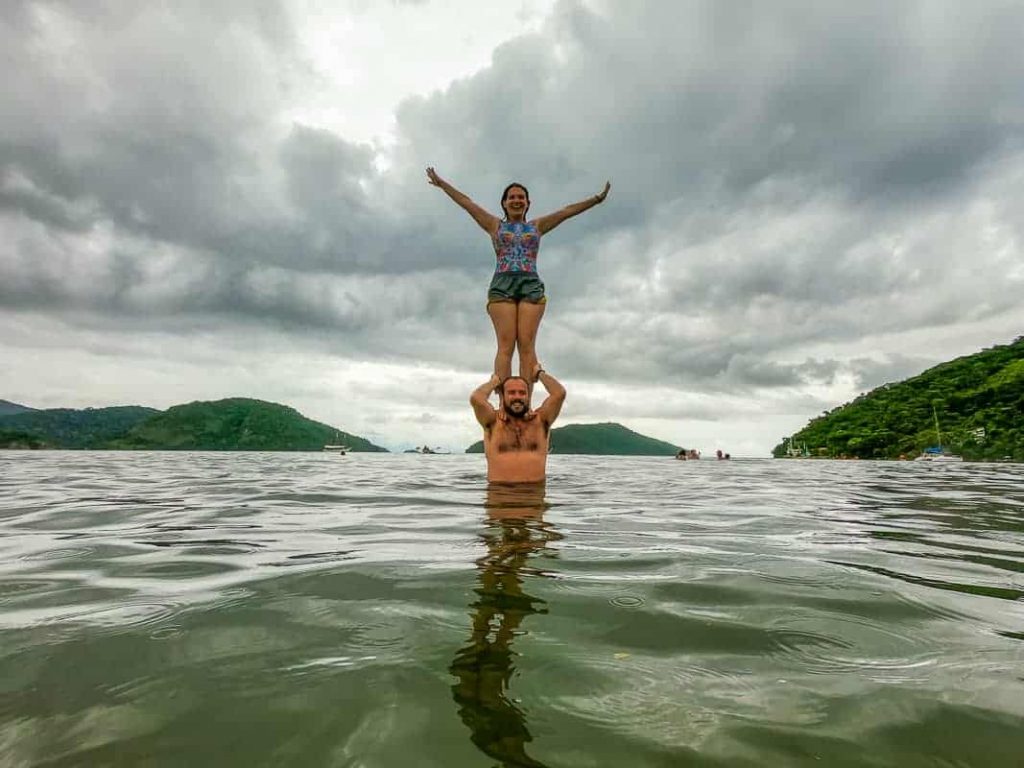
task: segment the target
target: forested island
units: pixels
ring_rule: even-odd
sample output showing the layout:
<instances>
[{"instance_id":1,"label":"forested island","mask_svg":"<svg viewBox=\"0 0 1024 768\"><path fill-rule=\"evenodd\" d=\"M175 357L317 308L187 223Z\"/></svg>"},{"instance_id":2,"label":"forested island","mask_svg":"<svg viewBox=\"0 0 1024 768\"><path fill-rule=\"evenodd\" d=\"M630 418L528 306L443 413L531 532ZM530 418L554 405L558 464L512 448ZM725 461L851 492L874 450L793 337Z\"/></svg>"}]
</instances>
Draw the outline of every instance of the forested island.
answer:
<instances>
[{"instance_id":1,"label":"forested island","mask_svg":"<svg viewBox=\"0 0 1024 768\"><path fill-rule=\"evenodd\" d=\"M1020 337L1010 344L997 346L941 364L903 382L886 384L814 419L798 432L779 443L773 450L774 457L799 456L838 458L886 459L913 458L926 448L940 443L936 422L943 447L967 460L1024 462L1024 338Z\"/></svg>"},{"instance_id":2,"label":"forested island","mask_svg":"<svg viewBox=\"0 0 1024 768\"><path fill-rule=\"evenodd\" d=\"M550 454L661 456L674 456L680 448L669 443L642 435L616 423L601 423L597 424L572 424L552 429L550 435ZM479 441L467 448L466 453L483 453L483 442Z\"/></svg>"},{"instance_id":3,"label":"forested island","mask_svg":"<svg viewBox=\"0 0 1024 768\"><path fill-rule=\"evenodd\" d=\"M135 406L124 406L104 408L35 410L26 408L0 417L0 448L43 448L114 450L320 451L325 444L344 444L353 451L382 452L387 450L365 439L309 419L288 406L246 398L231 398L217 401L197 402L175 406L163 411Z\"/></svg>"}]
</instances>

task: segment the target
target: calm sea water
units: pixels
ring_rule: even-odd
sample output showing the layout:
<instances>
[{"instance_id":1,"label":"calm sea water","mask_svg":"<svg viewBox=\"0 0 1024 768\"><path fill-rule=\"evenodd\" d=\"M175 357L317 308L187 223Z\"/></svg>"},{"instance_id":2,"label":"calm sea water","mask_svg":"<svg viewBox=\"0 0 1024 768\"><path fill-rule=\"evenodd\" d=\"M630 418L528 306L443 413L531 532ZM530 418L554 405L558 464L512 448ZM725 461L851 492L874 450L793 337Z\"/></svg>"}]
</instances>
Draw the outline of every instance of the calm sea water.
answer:
<instances>
[{"instance_id":1,"label":"calm sea water","mask_svg":"<svg viewBox=\"0 0 1024 768\"><path fill-rule=\"evenodd\" d=\"M1024 466L741 460L728 462L552 456L547 490L486 487L481 456L158 453L0 453L0 766L148 765L165 766L1006 766L1024 765Z\"/></svg>"}]
</instances>

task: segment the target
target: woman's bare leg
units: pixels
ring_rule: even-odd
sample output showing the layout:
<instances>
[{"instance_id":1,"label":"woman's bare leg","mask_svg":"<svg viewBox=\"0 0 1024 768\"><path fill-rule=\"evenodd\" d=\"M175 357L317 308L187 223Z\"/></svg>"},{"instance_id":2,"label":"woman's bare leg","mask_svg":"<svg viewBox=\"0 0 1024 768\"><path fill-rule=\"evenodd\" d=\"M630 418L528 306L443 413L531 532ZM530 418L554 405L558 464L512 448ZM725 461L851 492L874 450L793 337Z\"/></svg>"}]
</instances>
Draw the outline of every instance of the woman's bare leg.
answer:
<instances>
[{"instance_id":1,"label":"woman's bare leg","mask_svg":"<svg viewBox=\"0 0 1024 768\"><path fill-rule=\"evenodd\" d=\"M494 366L494 372L502 380L511 375L512 358L516 345L518 307L516 303L509 301L497 301L488 303L487 310L495 329L497 348Z\"/></svg>"},{"instance_id":2,"label":"woman's bare leg","mask_svg":"<svg viewBox=\"0 0 1024 768\"><path fill-rule=\"evenodd\" d=\"M536 350L536 338L540 324L546 308L546 303L533 303L523 300L518 303L519 310L517 322L518 330L516 342L518 349L520 375L529 382L532 390L532 375L538 360Z\"/></svg>"}]
</instances>

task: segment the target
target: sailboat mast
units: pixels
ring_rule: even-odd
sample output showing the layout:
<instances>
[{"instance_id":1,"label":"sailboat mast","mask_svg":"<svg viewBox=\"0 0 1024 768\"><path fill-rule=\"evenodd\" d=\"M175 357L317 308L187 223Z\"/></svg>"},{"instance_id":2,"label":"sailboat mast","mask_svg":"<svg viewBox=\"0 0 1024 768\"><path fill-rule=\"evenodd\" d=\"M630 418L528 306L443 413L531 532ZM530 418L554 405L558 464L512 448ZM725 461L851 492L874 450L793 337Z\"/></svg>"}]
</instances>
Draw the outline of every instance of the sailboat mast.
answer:
<instances>
[{"instance_id":1,"label":"sailboat mast","mask_svg":"<svg viewBox=\"0 0 1024 768\"><path fill-rule=\"evenodd\" d=\"M941 435L939 427L939 422L937 416L937 412L935 407L933 403L933 415L935 423L938 444L941 449L942 444Z\"/></svg>"}]
</instances>

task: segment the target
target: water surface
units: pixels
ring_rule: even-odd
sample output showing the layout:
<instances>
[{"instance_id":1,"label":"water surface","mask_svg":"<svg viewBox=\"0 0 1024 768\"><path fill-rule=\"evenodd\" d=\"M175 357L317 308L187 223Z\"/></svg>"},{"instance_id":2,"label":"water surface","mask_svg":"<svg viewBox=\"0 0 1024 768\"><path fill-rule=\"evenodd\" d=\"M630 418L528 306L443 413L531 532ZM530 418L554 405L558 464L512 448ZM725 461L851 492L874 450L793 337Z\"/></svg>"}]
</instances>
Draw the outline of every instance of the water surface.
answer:
<instances>
[{"instance_id":1,"label":"water surface","mask_svg":"<svg viewBox=\"0 0 1024 768\"><path fill-rule=\"evenodd\" d=\"M0 452L0 766L154 765L513 766L1011 766L1024 756L1024 467L1009 465L791 461L677 462L671 459L551 456L547 489L487 488L481 456L162 453Z\"/></svg>"}]
</instances>

